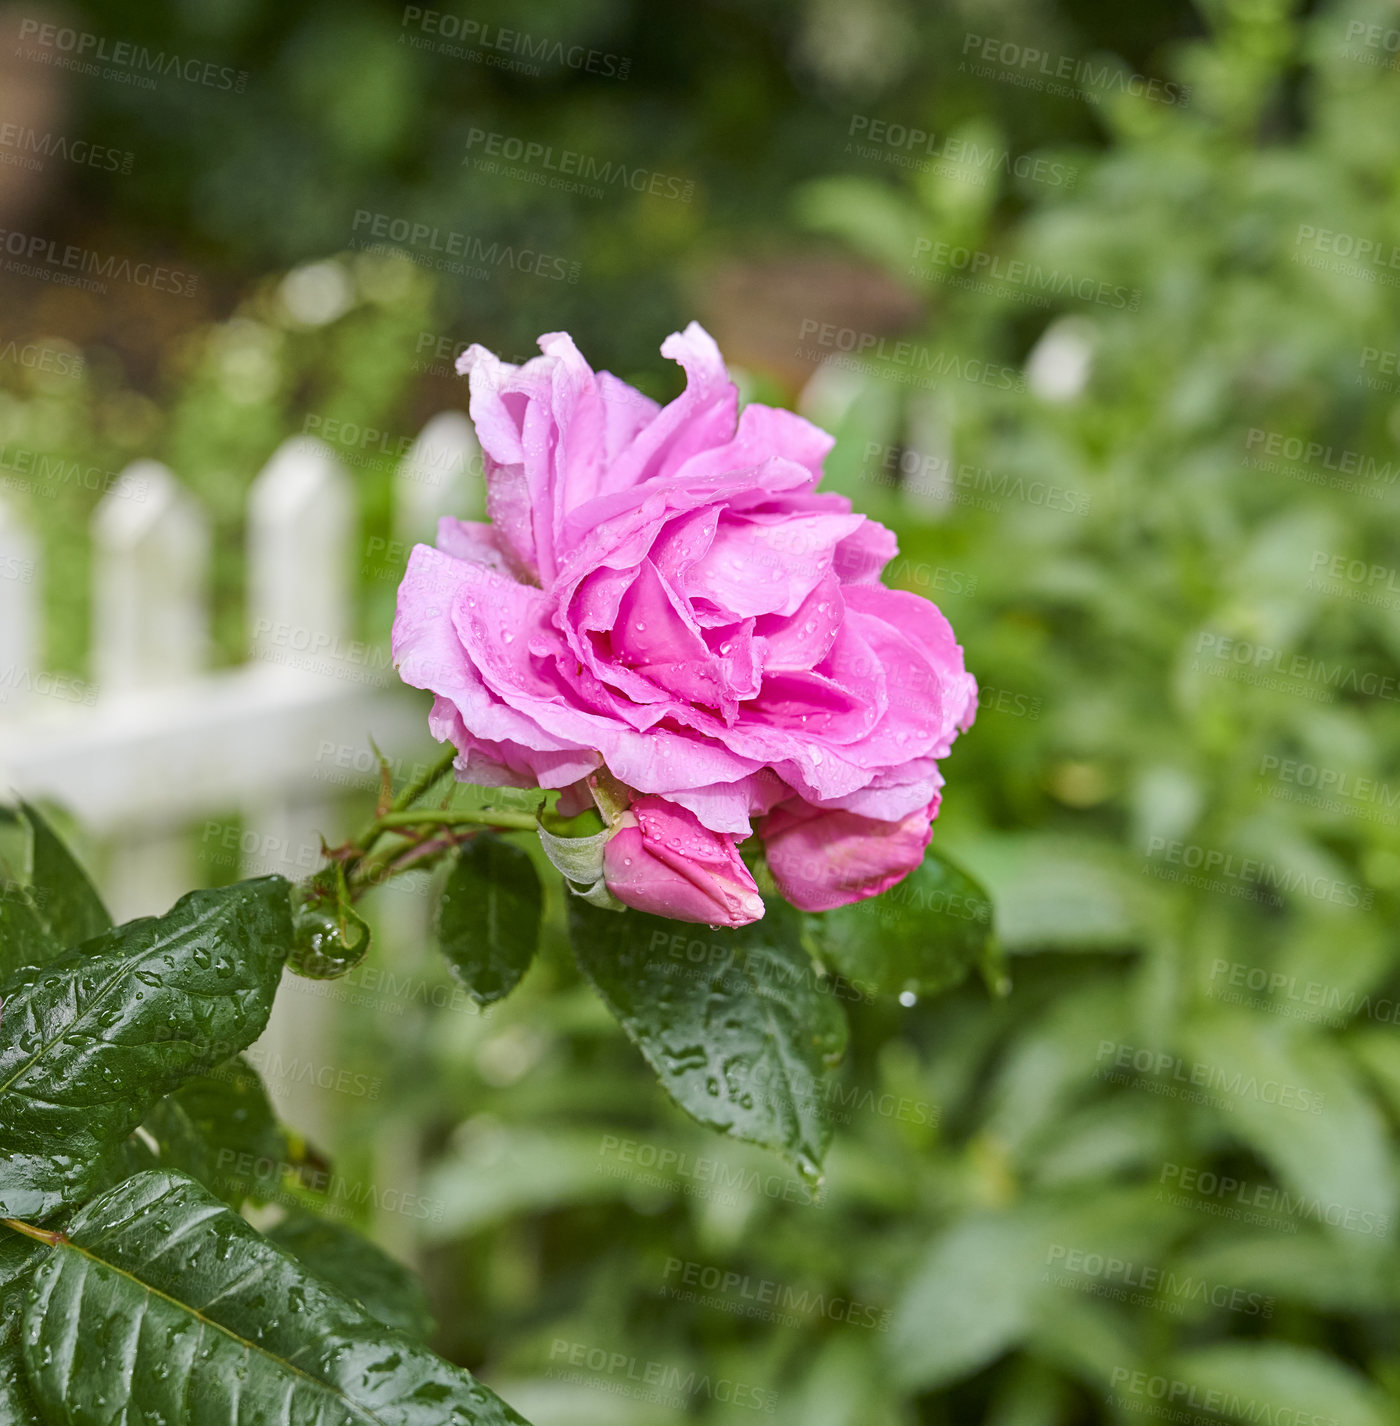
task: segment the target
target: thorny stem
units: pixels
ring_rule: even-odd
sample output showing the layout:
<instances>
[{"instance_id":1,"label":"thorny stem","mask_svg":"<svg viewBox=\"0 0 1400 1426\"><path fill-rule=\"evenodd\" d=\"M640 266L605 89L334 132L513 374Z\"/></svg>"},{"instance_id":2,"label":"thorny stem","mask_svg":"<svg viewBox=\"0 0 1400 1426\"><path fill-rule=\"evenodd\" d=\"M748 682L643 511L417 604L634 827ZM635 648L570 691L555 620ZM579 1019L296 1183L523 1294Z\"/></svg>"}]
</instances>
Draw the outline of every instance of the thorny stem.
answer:
<instances>
[{"instance_id":1,"label":"thorny stem","mask_svg":"<svg viewBox=\"0 0 1400 1426\"><path fill-rule=\"evenodd\" d=\"M347 876L352 898L468 839L481 827L508 830L533 830L537 825L536 814L506 811L458 809L454 810L393 811L379 815L350 849ZM368 852L384 833L401 830L408 843L375 860L369 860Z\"/></svg>"},{"instance_id":2,"label":"thorny stem","mask_svg":"<svg viewBox=\"0 0 1400 1426\"><path fill-rule=\"evenodd\" d=\"M382 800L375 816L354 839L328 854L343 867L353 900L372 887L470 838L476 828L488 827L506 830L532 830L538 825L535 813L486 810L412 810L414 805L452 771L457 753L451 746L437 760L411 781L386 808ZM407 839L407 846L400 845L374 861L369 856L382 837L392 833Z\"/></svg>"},{"instance_id":3,"label":"thorny stem","mask_svg":"<svg viewBox=\"0 0 1400 1426\"><path fill-rule=\"evenodd\" d=\"M471 839L476 833L474 829L454 832L450 831L408 844L374 861L365 860L348 879L352 900L375 886Z\"/></svg>"},{"instance_id":4,"label":"thorny stem","mask_svg":"<svg viewBox=\"0 0 1400 1426\"><path fill-rule=\"evenodd\" d=\"M448 750L418 778L412 781L393 802L391 810L398 811L411 807L415 801L451 771L457 754L454 747L449 746Z\"/></svg>"},{"instance_id":5,"label":"thorny stem","mask_svg":"<svg viewBox=\"0 0 1400 1426\"><path fill-rule=\"evenodd\" d=\"M456 755L456 748L449 747L447 751L421 774L410 782L390 805L389 812L396 813L408 808L451 771ZM380 834L378 819L368 825L354 840L351 847L362 855L370 850Z\"/></svg>"}]
</instances>

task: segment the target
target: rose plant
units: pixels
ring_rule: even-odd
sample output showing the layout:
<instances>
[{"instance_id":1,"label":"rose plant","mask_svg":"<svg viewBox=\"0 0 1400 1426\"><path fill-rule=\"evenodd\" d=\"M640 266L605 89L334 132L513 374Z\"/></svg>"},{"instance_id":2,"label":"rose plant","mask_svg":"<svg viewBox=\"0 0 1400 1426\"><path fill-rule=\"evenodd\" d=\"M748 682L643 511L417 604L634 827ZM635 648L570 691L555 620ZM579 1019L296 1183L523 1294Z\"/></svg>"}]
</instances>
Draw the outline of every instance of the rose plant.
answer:
<instances>
[{"instance_id":1,"label":"rose plant","mask_svg":"<svg viewBox=\"0 0 1400 1426\"><path fill-rule=\"evenodd\" d=\"M299 885L269 876L184 896L167 914L113 926L90 882L39 811L21 803L0 831L0 1422L156 1421L204 1426L262 1420L499 1423L522 1420L482 1385L422 1344L430 1323L418 1285L370 1243L324 1217L314 1152L281 1126L244 1051L264 1029L282 971L323 978L345 973L367 954L371 931L356 906L369 889L408 870L436 870L438 942L453 972L481 1006L509 994L535 958L546 901L537 866L559 868L569 937L579 966L680 1107L714 1129L783 1152L816 1181L830 1126L813 1094L843 1054L846 994L930 995L978 968L1000 988L987 898L954 863L928 849L943 782L938 764L975 713L976 689L948 623L930 602L880 584L895 539L818 482L831 438L788 411L740 403L713 341L695 324L661 348L685 368L686 390L666 407L588 365L565 334L541 339L542 356L514 367L473 346L462 359L485 463L489 524L442 519L436 545L415 548L400 591L392 647L404 681L434 694L429 728L448 750L397 795L386 764L373 819ZM265 1234L243 1215L269 1203L285 1212ZM463 806L458 785L486 791Z\"/></svg>"}]
</instances>

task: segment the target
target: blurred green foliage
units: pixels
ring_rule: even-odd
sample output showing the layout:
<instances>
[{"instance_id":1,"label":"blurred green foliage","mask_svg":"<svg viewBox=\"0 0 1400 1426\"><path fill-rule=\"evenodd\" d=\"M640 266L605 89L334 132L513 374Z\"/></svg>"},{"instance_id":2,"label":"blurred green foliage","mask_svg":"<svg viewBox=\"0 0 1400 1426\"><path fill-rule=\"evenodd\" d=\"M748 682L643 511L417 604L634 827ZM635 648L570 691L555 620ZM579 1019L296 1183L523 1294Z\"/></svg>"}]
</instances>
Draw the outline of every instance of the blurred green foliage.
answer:
<instances>
[{"instance_id":1,"label":"blurred green foliage","mask_svg":"<svg viewBox=\"0 0 1400 1426\"><path fill-rule=\"evenodd\" d=\"M797 1426L1029 1425L1150 1419L1393 1422L1400 1383L1395 1216L1400 1075L1396 687L1400 530L1396 522L1400 89L1388 6L1225 0L1185 7L948 7L727 4L677 12L600 2L471 15L633 58L625 83L556 70L534 80L402 46L395 7L185 7L177 20L118 4L88 10L115 31L198 42L255 76L223 112L181 87L156 107L113 85L92 109L144 166L101 193L117 223L175 235L233 273L318 260L346 246L356 208L536 245L582 263L580 282L455 283L364 254L337 259L353 299L334 321L299 329L270 277L227 319L189 336L145 393L113 364L4 397L5 436L112 465L136 453L166 457L234 530L256 464L312 410L411 433L426 412L412 366L415 333L440 330L520 356L538 331L569 327L595 362L673 390L653 348L681 320L704 263L737 253L839 249L881 266L926 303L927 322L830 370L805 401L840 436L829 480L900 534L893 579L943 606L984 689L982 713L951 755L936 841L990 887L1014 990L849 1004L853 1031L820 1200L775 1159L704 1133L673 1110L566 956L560 904L549 905L544 950L512 998L482 1016L449 990L411 882L381 892L371 967L337 1006L346 1063L383 1078L380 1095L338 1103L335 1151L347 1174L427 1196L428 1219L380 1211L372 1226L426 1273L440 1350L475 1369L540 1426L772 1419ZM473 178L459 161L474 125L695 178L695 201L566 202L544 187ZM853 115L875 116L1076 171L1074 184L847 152ZM1155 101L1107 80L1087 99L1049 94L997 59L970 73L965 35L981 34L1191 87L1188 104ZM81 659L82 582L53 592L61 659ZM358 468L366 533L387 529L387 461ZM223 651L239 656L236 559L226 557ZM364 580L366 629L385 632L393 580ZM671 1368L709 1380L658 1402L643 1396ZM53 540L81 545L75 511L57 510Z\"/></svg>"}]
</instances>

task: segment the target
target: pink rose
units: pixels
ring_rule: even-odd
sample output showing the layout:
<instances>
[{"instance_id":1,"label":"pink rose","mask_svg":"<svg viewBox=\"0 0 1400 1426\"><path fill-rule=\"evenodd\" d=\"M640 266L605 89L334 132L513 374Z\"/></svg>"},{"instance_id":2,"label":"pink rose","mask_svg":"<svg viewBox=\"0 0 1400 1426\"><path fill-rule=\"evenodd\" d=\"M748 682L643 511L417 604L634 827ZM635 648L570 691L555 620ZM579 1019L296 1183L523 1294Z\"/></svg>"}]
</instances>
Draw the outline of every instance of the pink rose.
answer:
<instances>
[{"instance_id":1,"label":"pink rose","mask_svg":"<svg viewBox=\"0 0 1400 1426\"><path fill-rule=\"evenodd\" d=\"M924 834L942 782L937 763L975 712L976 686L949 625L932 602L879 584L880 571L897 550L891 531L853 511L846 497L815 490L831 438L791 412L751 403L742 412L714 341L693 323L661 346L686 369L687 390L663 408L608 373L594 373L564 333L541 338L542 356L515 367L474 346L458 362L471 379L470 410L484 454L490 524L442 519L436 547L415 547L399 595L392 648L404 681L435 693L431 731L458 747L458 777L483 784L567 788L601 766L633 792L667 799L691 812L702 827L740 841L780 803L793 816L847 812L832 843L845 849L865 824L890 847L887 823ZM850 854L832 858L825 901L833 905L871 895L902 873L853 878Z\"/></svg>"},{"instance_id":2,"label":"pink rose","mask_svg":"<svg viewBox=\"0 0 1400 1426\"><path fill-rule=\"evenodd\" d=\"M731 837L704 828L691 812L660 797L644 796L634 800L605 846L603 864L607 888L617 899L637 909L681 920L734 927L762 918L763 900Z\"/></svg>"}]
</instances>

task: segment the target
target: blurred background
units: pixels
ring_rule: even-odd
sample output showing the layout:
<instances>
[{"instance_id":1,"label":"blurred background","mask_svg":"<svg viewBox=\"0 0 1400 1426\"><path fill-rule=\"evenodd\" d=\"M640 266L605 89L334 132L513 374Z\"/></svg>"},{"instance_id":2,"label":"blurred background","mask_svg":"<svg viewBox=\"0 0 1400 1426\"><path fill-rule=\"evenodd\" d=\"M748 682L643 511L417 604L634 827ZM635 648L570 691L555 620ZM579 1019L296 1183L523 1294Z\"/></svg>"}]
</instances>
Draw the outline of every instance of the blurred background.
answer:
<instances>
[{"instance_id":1,"label":"blurred background","mask_svg":"<svg viewBox=\"0 0 1400 1426\"><path fill-rule=\"evenodd\" d=\"M345 981L289 984L255 1058L283 1115L332 1166L325 1197L425 1277L439 1351L477 1371L538 1426L772 1420L797 1426L1020 1426L1144 1420L1371 1426L1397 1420L1396 1116L1400 1116L1400 670L1400 11L1388 3L814 0L423 5L111 0L53 9L27 0L0 12L0 776L60 809L119 915L159 911L184 890L270 870L299 876L374 804L373 736L401 784L431 755L424 696L397 687L386 649L397 578L436 514L481 510L480 465L452 360L471 341L523 360L541 331L570 330L587 357L664 400L680 387L658 344L692 317L713 332L751 397L794 406L838 435L826 480L900 535L888 581L934 599L952 620L983 690L977 723L951 756L935 843L989 885L1014 984L1002 1001L975 984L928 1003L853 1003L850 1062L826 1104L836 1135L819 1197L777 1160L689 1125L572 969L552 903L545 953L512 999L483 1016L438 968L421 883L376 892L374 951Z\"/></svg>"}]
</instances>

